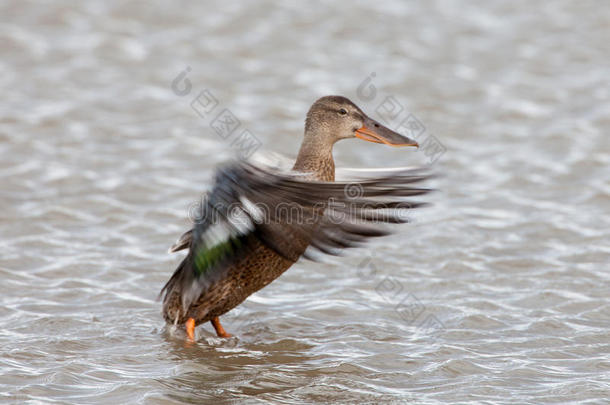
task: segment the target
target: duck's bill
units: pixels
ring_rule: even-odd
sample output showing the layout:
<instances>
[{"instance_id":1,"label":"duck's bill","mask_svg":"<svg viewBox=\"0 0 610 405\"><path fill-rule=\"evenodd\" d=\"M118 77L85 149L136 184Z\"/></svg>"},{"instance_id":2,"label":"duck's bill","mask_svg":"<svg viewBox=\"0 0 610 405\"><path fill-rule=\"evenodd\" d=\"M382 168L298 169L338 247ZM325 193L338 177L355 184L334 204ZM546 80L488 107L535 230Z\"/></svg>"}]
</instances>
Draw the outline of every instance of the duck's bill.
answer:
<instances>
[{"instance_id":1,"label":"duck's bill","mask_svg":"<svg viewBox=\"0 0 610 405\"><path fill-rule=\"evenodd\" d=\"M383 143L394 147L411 146L419 147L418 143L414 140L400 134L367 117L362 127L355 131L355 136L366 141L377 143Z\"/></svg>"}]
</instances>

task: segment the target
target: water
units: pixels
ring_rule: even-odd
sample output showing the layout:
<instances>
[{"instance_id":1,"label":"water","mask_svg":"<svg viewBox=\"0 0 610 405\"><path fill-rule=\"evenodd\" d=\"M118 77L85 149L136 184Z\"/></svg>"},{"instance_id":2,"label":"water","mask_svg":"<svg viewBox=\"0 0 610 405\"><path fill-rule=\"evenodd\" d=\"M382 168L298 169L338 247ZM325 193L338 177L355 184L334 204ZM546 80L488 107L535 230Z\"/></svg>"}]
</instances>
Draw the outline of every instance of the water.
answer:
<instances>
[{"instance_id":1,"label":"water","mask_svg":"<svg viewBox=\"0 0 610 405\"><path fill-rule=\"evenodd\" d=\"M604 1L536 3L467 2L432 1L414 5L396 1L275 5L270 2L248 4L102 1L33 3L7 1L0 4L0 85L3 101L0 107L0 275L0 398L7 403L199 403L204 402L271 403L604 403L610 396L610 320L609 247L610 169L608 54L610 10ZM181 258L165 251L188 226L188 209L209 183L214 167L232 156L239 147L210 130L210 117L199 117L189 104L204 89L236 116L265 149L296 155L306 110L317 97L327 94L345 94L378 119L377 108L389 95L403 107L399 121L411 113L426 129L418 138L442 146L438 153L389 148L356 140L343 141L334 149L338 166L430 165L441 177L434 181L433 207L413 213L416 222L395 235L329 263L301 262L222 320L226 329L238 338L216 339L209 325L199 327L197 344L185 345L183 335L164 326L156 296ZM188 66L191 92L183 97L172 92L171 81Z\"/></svg>"}]
</instances>

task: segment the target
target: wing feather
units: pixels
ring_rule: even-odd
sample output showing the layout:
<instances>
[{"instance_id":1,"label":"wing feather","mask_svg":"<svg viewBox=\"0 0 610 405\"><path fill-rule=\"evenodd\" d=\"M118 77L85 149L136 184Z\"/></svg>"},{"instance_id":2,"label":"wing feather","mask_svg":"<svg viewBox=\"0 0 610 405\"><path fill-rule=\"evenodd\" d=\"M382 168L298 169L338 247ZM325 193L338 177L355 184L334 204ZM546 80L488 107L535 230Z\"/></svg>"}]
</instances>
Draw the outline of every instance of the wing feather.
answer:
<instances>
[{"instance_id":1,"label":"wing feather","mask_svg":"<svg viewBox=\"0 0 610 405\"><path fill-rule=\"evenodd\" d=\"M247 254L253 240L257 240L291 261L296 261L305 253L308 246L319 253L339 256L345 249L359 246L368 239L387 235L389 230L380 225L387 223L408 223L407 211L426 204L406 198L424 195L432 190L412 186L432 177L419 169L402 168L373 171L374 177L364 177L358 172L359 176L350 180L331 182L316 181L301 173L288 172L272 166L243 162L236 162L218 169L213 188L202 202L200 214L192 229L184 233L170 249L170 253L189 248L189 253L162 291L166 300L173 288L179 288L183 302L183 308L188 308L210 284L223 275L223 270L242 255ZM306 257L311 258L317 256L307 252Z\"/></svg>"}]
</instances>

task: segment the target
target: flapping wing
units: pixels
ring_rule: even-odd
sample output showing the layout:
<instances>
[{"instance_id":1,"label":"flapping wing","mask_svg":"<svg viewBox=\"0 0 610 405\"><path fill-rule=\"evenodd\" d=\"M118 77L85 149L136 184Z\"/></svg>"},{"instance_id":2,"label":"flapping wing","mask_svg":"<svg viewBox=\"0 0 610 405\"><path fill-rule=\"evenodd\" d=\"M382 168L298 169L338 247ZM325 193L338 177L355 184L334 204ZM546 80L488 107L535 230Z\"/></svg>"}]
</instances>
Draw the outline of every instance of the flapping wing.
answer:
<instances>
[{"instance_id":1,"label":"flapping wing","mask_svg":"<svg viewBox=\"0 0 610 405\"><path fill-rule=\"evenodd\" d=\"M263 221L253 221L259 235L264 243L286 258L296 260L303 254L302 241L306 240L308 245L320 252L333 255L340 254L345 248L357 246L367 238L389 234L387 230L379 226L380 223L401 223L408 222L408 210L421 206L423 203L406 199L428 193L430 189L413 187L413 185L429 177L420 170L406 169L387 170L379 172L376 177L361 177L349 181L329 182L311 181L306 174L300 175L273 172L267 168L242 163L239 188L242 198L255 203L259 215L262 214Z\"/></svg>"},{"instance_id":2,"label":"flapping wing","mask_svg":"<svg viewBox=\"0 0 610 405\"><path fill-rule=\"evenodd\" d=\"M188 256L162 291L169 292L174 286L179 284L183 300L183 308L187 308L216 277L220 276L227 264L245 254L254 238L288 260L297 261L310 245L306 257L312 258L317 253L338 255L346 248L357 246L369 238L387 235L389 230L379 227L381 223L408 223L407 211L424 204L407 198L425 194L431 190L413 186L429 177L420 170L406 169L388 169L368 178L359 177L349 181L329 182L313 181L309 174L281 171L273 167L238 161L217 171L214 187L202 203L200 214L192 230L182 235L170 251L190 248Z\"/></svg>"},{"instance_id":3,"label":"flapping wing","mask_svg":"<svg viewBox=\"0 0 610 405\"><path fill-rule=\"evenodd\" d=\"M181 235L175 243L168 249L168 253L173 253L187 248L190 247L191 242L192 238L192 229L191 229Z\"/></svg>"}]
</instances>

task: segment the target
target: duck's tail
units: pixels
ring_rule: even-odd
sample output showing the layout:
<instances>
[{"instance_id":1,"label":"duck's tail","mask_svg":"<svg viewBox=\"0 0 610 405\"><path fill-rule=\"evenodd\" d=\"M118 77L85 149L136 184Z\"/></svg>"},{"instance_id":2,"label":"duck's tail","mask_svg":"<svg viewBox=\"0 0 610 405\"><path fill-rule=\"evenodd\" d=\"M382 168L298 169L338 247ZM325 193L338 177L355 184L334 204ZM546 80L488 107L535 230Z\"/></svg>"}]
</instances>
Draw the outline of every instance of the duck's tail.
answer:
<instances>
[{"instance_id":1,"label":"duck's tail","mask_svg":"<svg viewBox=\"0 0 610 405\"><path fill-rule=\"evenodd\" d=\"M161 290L157 297L157 302L163 295L163 303L166 304L168 299L176 286L179 285L180 280L184 277L187 265L189 261L190 255L187 255L178 266L171 277Z\"/></svg>"}]
</instances>

